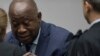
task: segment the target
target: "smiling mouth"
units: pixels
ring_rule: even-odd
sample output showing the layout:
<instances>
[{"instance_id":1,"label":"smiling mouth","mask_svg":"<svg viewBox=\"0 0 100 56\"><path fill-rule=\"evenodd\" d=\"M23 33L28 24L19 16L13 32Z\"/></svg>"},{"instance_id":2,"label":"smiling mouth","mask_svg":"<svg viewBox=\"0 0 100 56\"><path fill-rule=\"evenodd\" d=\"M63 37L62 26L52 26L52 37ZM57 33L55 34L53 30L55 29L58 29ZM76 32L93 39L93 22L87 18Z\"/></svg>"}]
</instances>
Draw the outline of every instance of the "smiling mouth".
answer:
<instances>
[{"instance_id":1,"label":"smiling mouth","mask_svg":"<svg viewBox=\"0 0 100 56\"><path fill-rule=\"evenodd\" d=\"M23 38L28 37L30 35L21 35L18 37Z\"/></svg>"},{"instance_id":2,"label":"smiling mouth","mask_svg":"<svg viewBox=\"0 0 100 56\"><path fill-rule=\"evenodd\" d=\"M21 40L26 40L30 38L30 35L28 34L17 34L17 37Z\"/></svg>"},{"instance_id":3,"label":"smiling mouth","mask_svg":"<svg viewBox=\"0 0 100 56\"><path fill-rule=\"evenodd\" d=\"M27 36L23 37L25 36L21 37L20 35L19 39L22 41L29 40L30 38L31 37Z\"/></svg>"},{"instance_id":4,"label":"smiling mouth","mask_svg":"<svg viewBox=\"0 0 100 56\"><path fill-rule=\"evenodd\" d=\"M17 36L21 38L28 37L30 35L28 34L17 34Z\"/></svg>"},{"instance_id":5,"label":"smiling mouth","mask_svg":"<svg viewBox=\"0 0 100 56\"><path fill-rule=\"evenodd\" d=\"M27 44L30 43L32 39L30 37L26 37L22 38L20 36L19 41L20 39L21 43Z\"/></svg>"}]
</instances>

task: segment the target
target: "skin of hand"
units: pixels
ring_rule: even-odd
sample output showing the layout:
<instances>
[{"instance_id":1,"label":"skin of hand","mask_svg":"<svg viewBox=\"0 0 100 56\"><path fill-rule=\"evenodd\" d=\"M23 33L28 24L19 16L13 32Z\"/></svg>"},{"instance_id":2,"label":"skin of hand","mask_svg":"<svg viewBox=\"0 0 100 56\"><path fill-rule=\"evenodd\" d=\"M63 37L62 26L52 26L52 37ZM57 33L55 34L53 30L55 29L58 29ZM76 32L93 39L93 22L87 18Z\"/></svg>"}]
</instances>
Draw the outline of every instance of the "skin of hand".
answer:
<instances>
[{"instance_id":1,"label":"skin of hand","mask_svg":"<svg viewBox=\"0 0 100 56\"><path fill-rule=\"evenodd\" d=\"M28 52L23 55L24 56L35 56L37 55L30 53L32 52Z\"/></svg>"}]
</instances>

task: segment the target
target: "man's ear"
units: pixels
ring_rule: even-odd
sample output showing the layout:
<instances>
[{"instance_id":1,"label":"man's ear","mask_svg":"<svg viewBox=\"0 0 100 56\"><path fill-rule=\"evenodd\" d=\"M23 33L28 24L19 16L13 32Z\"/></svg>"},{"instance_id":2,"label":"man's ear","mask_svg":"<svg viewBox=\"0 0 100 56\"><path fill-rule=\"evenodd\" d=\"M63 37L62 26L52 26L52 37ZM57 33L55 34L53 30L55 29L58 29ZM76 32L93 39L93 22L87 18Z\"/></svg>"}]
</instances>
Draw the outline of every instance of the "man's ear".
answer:
<instances>
[{"instance_id":1,"label":"man's ear","mask_svg":"<svg viewBox=\"0 0 100 56\"><path fill-rule=\"evenodd\" d=\"M84 7L87 13L90 13L92 9L92 7L90 3L86 1L84 3Z\"/></svg>"},{"instance_id":2,"label":"man's ear","mask_svg":"<svg viewBox=\"0 0 100 56\"><path fill-rule=\"evenodd\" d=\"M42 17L42 13L40 11L38 14L38 19L42 20L41 19Z\"/></svg>"}]
</instances>

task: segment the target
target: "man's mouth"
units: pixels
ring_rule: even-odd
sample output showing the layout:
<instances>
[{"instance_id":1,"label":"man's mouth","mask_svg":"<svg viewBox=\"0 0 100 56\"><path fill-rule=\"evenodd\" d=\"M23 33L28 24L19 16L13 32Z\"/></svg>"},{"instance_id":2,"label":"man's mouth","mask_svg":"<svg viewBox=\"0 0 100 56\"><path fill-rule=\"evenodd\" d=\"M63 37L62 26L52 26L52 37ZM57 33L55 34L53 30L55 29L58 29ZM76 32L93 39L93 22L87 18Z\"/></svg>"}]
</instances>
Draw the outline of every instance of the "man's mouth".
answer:
<instances>
[{"instance_id":1,"label":"man's mouth","mask_svg":"<svg viewBox=\"0 0 100 56\"><path fill-rule=\"evenodd\" d=\"M26 37L22 38L24 37L19 37L19 39L21 42L22 43L26 44L30 43L32 39L28 36L29 37Z\"/></svg>"},{"instance_id":2,"label":"man's mouth","mask_svg":"<svg viewBox=\"0 0 100 56\"><path fill-rule=\"evenodd\" d=\"M20 38L24 38L30 36L28 35L19 35Z\"/></svg>"},{"instance_id":3,"label":"man's mouth","mask_svg":"<svg viewBox=\"0 0 100 56\"><path fill-rule=\"evenodd\" d=\"M28 34L17 34L17 37L21 40L26 40L30 39L30 35Z\"/></svg>"}]
</instances>

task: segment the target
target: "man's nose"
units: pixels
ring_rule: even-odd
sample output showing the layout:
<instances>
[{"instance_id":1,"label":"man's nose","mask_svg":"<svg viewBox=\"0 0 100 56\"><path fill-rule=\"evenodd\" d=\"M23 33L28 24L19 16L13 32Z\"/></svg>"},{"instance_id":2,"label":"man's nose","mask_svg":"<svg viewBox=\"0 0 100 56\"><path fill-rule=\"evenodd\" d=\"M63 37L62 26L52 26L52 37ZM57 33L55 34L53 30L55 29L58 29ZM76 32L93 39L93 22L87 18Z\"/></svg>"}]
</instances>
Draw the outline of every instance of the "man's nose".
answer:
<instances>
[{"instance_id":1,"label":"man's nose","mask_svg":"<svg viewBox=\"0 0 100 56\"><path fill-rule=\"evenodd\" d=\"M20 25L18 31L19 33L23 33L27 31L25 27L22 25Z\"/></svg>"}]
</instances>

